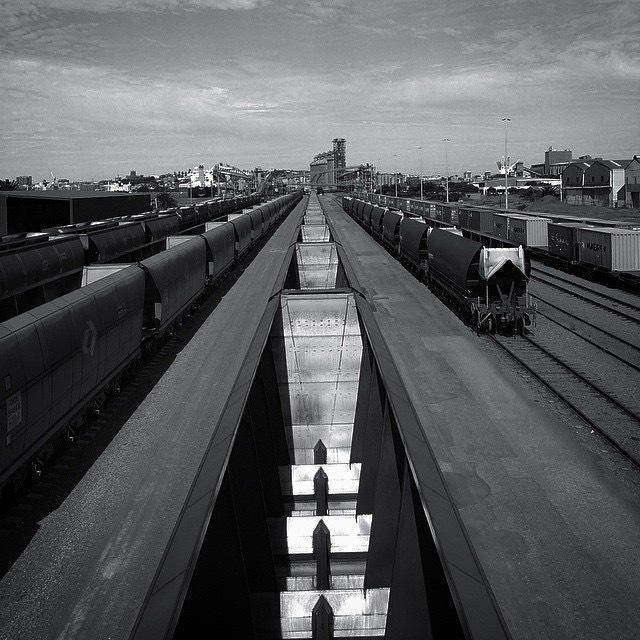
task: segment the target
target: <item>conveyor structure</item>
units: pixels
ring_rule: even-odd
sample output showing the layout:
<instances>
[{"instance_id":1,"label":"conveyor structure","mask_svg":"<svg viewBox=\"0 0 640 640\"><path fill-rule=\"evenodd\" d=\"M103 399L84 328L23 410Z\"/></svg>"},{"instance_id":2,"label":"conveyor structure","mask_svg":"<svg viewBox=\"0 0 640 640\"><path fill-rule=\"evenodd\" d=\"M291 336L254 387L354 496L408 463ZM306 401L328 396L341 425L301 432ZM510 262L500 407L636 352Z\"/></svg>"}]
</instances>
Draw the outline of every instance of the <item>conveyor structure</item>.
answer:
<instances>
[{"instance_id":1,"label":"conveyor structure","mask_svg":"<svg viewBox=\"0 0 640 640\"><path fill-rule=\"evenodd\" d=\"M291 638L485 638L493 640L509 637L448 495L447 490L364 297L325 218L316 194L312 194L290 254L282 287L273 294L212 443L132 636L136 640L147 638L191 638L194 629L215 629L217 637L270 639ZM198 517L209 526L195 533L192 524Z\"/></svg>"}]
</instances>

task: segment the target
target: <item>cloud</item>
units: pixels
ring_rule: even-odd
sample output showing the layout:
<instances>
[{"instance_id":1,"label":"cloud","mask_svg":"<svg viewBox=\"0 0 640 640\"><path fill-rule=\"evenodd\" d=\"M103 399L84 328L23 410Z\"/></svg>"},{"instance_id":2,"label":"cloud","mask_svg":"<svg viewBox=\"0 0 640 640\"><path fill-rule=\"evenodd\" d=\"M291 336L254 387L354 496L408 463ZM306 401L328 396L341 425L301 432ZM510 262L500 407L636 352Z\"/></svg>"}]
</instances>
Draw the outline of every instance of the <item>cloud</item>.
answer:
<instances>
[{"instance_id":1,"label":"cloud","mask_svg":"<svg viewBox=\"0 0 640 640\"><path fill-rule=\"evenodd\" d=\"M21 12L37 10L63 11L82 11L98 13L119 12L169 12L192 11L206 9L229 10L251 10L270 3L270 0L19 0L1 0L0 7L3 12L11 14L17 9Z\"/></svg>"}]
</instances>

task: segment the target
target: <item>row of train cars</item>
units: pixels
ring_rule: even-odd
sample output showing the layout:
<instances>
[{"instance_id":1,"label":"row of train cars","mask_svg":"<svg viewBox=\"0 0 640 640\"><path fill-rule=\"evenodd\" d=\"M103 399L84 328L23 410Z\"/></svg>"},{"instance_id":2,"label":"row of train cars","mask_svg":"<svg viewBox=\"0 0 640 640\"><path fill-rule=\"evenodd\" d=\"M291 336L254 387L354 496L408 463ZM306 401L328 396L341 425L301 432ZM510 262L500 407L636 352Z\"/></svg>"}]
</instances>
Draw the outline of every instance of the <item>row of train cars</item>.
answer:
<instances>
[{"instance_id":1,"label":"row of train cars","mask_svg":"<svg viewBox=\"0 0 640 640\"><path fill-rule=\"evenodd\" d=\"M537 255L545 254L567 265L581 267L586 271L601 271L612 273L640 275L640 219L636 224L616 221L547 214L540 216L463 204L427 201L364 193L356 196L377 206L401 210L440 224L454 226L461 229L465 235L476 237L491 245L502 245L523 246Z\"/></svg>"},{"instance_id":2,"label":"row of train cars","mask_svg":"<svg viewBox=\"0 0 640 640\"><path fill-rule=\"evenodd\" d=\"M413 214L405 214L401 210L377 205L358 198L342 197L342 209L361 225L378 241L427 282L429 286L443 292L469 314L478 331L524 333L524 328L535 321L536 308L528 292L530 261L522 246L514 247L487 247L478 241L463 235L462 231L443 221L432 220Z\"/></svg>"},{"instance_id":3,"label":"row of train cars","mask_svg":"<svg viewBox=\"0 0 640 640\"><path fill-rule=\"evenodd\" d=\"M5 492L21 485L31 472L38 470L61 443L73 438L75 432L119 384L123 375L147 352L152 352L248 251L297 205L304 195L299 191L260 204L260 196L249 196L146 215L5 238L0 243L0 298L3 302L4 317L0 317L0 490Z\"/></svg>"}]
</instances>

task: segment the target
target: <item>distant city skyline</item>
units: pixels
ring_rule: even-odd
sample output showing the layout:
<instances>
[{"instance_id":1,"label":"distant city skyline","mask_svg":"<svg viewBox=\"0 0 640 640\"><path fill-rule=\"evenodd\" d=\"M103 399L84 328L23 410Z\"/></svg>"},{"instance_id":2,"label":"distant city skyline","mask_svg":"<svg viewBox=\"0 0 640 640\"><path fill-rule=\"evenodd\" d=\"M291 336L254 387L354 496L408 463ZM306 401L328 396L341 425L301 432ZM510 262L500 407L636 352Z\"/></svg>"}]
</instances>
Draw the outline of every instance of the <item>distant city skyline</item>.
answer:
<instances>
[{"instance_id":1,"label":"distant city skyline","mask_svg":"<svg viewBox=\"0 0 640 640\"><path fill-rule=\"evenodd\" d=\"M32 174L36 182L53 175L78 180L100 179L134 170L147 174L179 170L221 159L245 169L257 166L302 169L337 136L347 138L347 164L371 163L386 172L437 174L445 172L445 137L448 172L492 170L504 154L504 117L508 117L508 155L527 164L541 162L548 147L608 158L630 158L640 150L640 18L635 0L567 0L561 3L532 3L521 0L454 0L433 5L422 0L45 0L0 0L0 178Z\"/></svg>"}]
</instances>

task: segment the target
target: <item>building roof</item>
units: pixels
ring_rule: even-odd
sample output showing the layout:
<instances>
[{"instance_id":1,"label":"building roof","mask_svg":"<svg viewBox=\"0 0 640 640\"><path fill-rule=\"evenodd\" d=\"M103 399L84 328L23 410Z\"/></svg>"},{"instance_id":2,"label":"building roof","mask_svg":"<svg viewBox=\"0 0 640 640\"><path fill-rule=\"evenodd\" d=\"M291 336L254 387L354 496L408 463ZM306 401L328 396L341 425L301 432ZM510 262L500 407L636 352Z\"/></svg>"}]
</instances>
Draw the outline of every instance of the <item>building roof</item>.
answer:
<instances>
[{"instance_id":1,"label":"building roof","mask_svg":"<svg viewBox=\"0 0 640 640\"><path fill-rule=\"evenodd\" d=\"M36 199L74 200L83 199L108 198L126 198L144 196L150 197L150 193L146 192L128 193L66 190L51 190L43 191L33 190L29 191L21 190L15 191L0 191L0 196Z\"/></svg>"},{"instance_id":2,"label":"building roof","mask_svg":"<svg viewBox=\"0 0 640 640\"><path fill-rule=\"evenodd\" d=\"M572 166L575 166L580 169L584 172L596 161L594 160L576 160L578 161L573 161L567 165L562 173Z\"/></svg>"},{"instance_id":3,"label":"building roof","mask_svg":"<svg viewBox=\"0 0 640 640\"><path fill-rule=\"evenodd\" d=\"M599 164L603 165L611 170L622 170L632 161L628 160L623 160L615 161L617 160L612 160L596 159L591 165Z\"/></svg>"}]
</instances>

